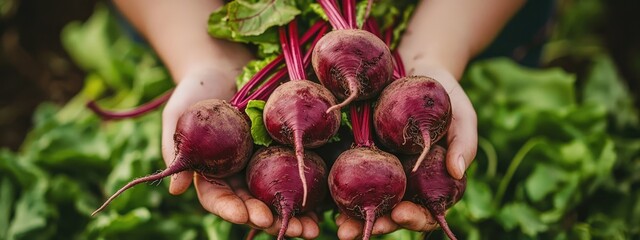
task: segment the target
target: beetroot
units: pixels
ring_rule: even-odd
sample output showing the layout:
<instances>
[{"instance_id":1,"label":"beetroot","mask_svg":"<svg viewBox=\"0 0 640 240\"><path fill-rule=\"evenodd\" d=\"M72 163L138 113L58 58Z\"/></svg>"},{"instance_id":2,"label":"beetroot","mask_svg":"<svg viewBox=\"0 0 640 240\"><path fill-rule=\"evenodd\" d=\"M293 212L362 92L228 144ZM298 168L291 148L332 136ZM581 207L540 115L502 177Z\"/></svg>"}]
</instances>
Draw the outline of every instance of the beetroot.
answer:
<instances>
[{"instance_id":1,"label":"beetroot","mask_svg":"<svg viewBox=\"0 0 640 240\"><path fill-rule=\"evenodd\" d=\"M363 234L363 239L370 239L375 219L390 212L395 205L400 202L405 192L406 186L406 177L399 159L393 155L380 150L375 147L369 133L369 104L364 104L362 112L358 115L355 104L351 106L352 122L356 147L341 154L331 168L328 179L331 196L342 213L352 217L364 220L365 224Z\"/></svg>"},{"instance_id":2,"label":"beetroot","mask_svg":"<svg viewBox=\"0 0 640 240\"><path fill-rule=\"evenodd\" d=\"M381 143L391 149L404 154L414 154L421 153L413 169L415 171L428 152L431 146L445 135L451 122L451 105L449 97L442 85L432 78L421 76L410 76L396 80L384 89L379 98L374 111L374 128L377 136Z\"/></svg>"},{"instance_id":3,"label":"beetroot","mask_svg":"<svg viewBox=\"0 0 640 240\"><path fill-rule=\"evenodd\" d=\"M304 148L316 148L328 142L337 132L340 126L340 114L339 110L327 111L329 107L336 104L335 98L327 89L316 83L304 79L305 77L304 68L300 54L300 48L297 38L297 27L295 20L289 23L289 38L284 28L280 28L280 38L291 81L281 85L273 92L266 102L263 112L263 117L266 129L272 138L279 143L294 146L298 161L299 175L303 189L303 195L302 206L306 205L307 194L308 190L304 174L305 164L303 160Z\"/></svg>"},{"instance_id":4,"label":"beetroot","mask_svg":"<svg viewBox=\"0 0 640 240\"><path fill-rule=\"evenodd\" d=\"M344 101L333 106L329 110L339 109L353 101L370 99L378 95L386 85L390 84L393 71L392 56L388 47L382 40L370 32L358 29L355 25L355 12L352 1L347 1L347 14L349 21L348 23L341 17L334 4L327 0L319 1L335 30L322 37L313 50L312 64L319 81L339 99Z\"/></svg>"},{"instance_id":5,"label":"beetroot","mask_svg":"<svg viewBox=\"0 0 640 240\"><path fill-rule=\"evenodd\" d=\"M298 180L298 165L296 153L293 149L282 146L272 146L258 150L247 165L246 179L249 189L253 196L270 206L281 218L281 227L277 238L282 240L287 229L290 218L298 213L313 210L324 198L327 186L326 179L327 174L325 162L316 154L309 151L305 152L304 157L306 164L305 178L309 189L309 202L305 205L302 204L303 197L302 184Z\"/></svg>"},{"instance_id":6,"label":"beetroot","mask_svg":"<svg viewBox=\"0 0 640 240\"><path fill-rule=\"evenodd\" d=\"M188 170L193 170L207 178L221 178L229 176L242 170L246 164L252 151L253 144L250 133L249 122L239 110L223 100L212 99L198 102L189 108L178 120L174 138L176 155L174 161L164 170L155 174L133 180L117 191L99 208L91 214L94 215L103 209L122 192L140 183L158 180L176 173Z\"/></svg>"},{"instance_id":7,"label":"beetroot","mask_svg":"<svg viewBox=\"0 0 640 240\"><path fill-rule=\"evenodd\" d=\"M279 56L253 76L252 79L236 93L229 104L222 100L213 99L200 101L192 106L183 113L178 120L174 137L176 155L174 161L163 171L149 176L136 179L127 184L110 197L102 206L91 214L94 215L103 209L122 192L142 182L155 181L182 171L192 170L207 178L223 178L237 173L243 169L251 154L253 145L248 119L242 112L250 100L255 99L264 100L272 93L275 88L283 79L286 74L286 69L281 69L267 79L268 74L277 69L281 64L283 57ZM314 34L323 33L326 28L324 23L316 23L302 37L302 42L309 40Z\"/></svg>"},{"instance_id":8,"label":"beetroot","mask_svg":"<svg viewBox=\"0 0 640 240\"><path fill-rule=\"evenodd\" d=\"M445 149L438 145L433 145L430 150L425 159L415 172L411 172L411 169L418 159L418 155L409 156L407 161L403 161L407 175L407 189L405 198L411 201L422 205L427 208L449 238L455 240L456 238L448 226L444 216L446 210L459 201L463 196L466 186L466 176L459 180L450 176L446 168L445 159Z\"/></svg>"}]
</instances>

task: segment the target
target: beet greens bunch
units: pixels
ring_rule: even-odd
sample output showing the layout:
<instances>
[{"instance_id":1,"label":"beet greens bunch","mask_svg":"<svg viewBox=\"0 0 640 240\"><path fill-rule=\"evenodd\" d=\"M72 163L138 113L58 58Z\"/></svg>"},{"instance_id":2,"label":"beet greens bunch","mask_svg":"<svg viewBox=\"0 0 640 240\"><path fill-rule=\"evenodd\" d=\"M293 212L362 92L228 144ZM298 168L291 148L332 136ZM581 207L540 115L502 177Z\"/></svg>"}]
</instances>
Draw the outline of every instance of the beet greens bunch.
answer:
<instances>
[{"instance_id":1,"label":"beet greens bunch","mask_svg":"<svg viewBox=\"0 0 640 240\"><path fill-rule=\"evenodd\" d=\"M407 76L397 51L390 50L392 31L389 27L383 36L374 17L368 17L373 1L368 1L362 28L358 26L356 0L344 0L340 7L333 0L317 0L327 18L328 23L320 19L306 28L306 32L300 36L297 18L278 28L278 37L282 53L253 75L229 102L217 99L204 100L192 106L179 119L174 137L176 149L175 160L164 170L155 174L133 180L110 197L94 214L102 210L121 193L139 183L158 180L182 171L192 170L208 179L222 178L237 174L246 174L247 185L252 195L269 206L282 220L278 239L283 239L291 217L309 211L316 211L329 200L325 196L328 189L335 206L342 214L365 221L363 239L370 239L375 219L389 213L402 200L412 201L425 207L431 212L450 239L456 239L444 220L444 212L462 198L467 179L457 180L447 174L444 156L445 148L435 144L448 133L452 112L449 96L437 80L426 76ZM342 151L336 159L323 159L311 150L339 140L338 130L350 126L354 141L350 150ZM108 120L137 116L161 105L170 96L169 92L157 100L136 110L118 113L100 109L94 102L90 103L90 108ZM245 111L250 104L262 101L258 111Z\"/></svg>"}]
</instances>

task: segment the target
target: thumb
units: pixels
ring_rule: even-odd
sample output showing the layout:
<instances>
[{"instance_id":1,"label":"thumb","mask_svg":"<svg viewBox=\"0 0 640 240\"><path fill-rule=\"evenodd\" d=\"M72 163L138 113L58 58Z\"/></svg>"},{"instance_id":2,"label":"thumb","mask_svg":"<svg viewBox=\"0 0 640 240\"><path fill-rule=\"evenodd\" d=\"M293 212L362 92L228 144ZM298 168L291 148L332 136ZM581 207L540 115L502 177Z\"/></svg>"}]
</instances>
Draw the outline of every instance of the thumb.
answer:
<instances>
[{"instance_id":1,"label":"thumb","mask_svg":"<svg viewBox=\"0 0 640 240\"><path fill-rule=\"evenodd\" d=\"M182 112L188 108L188 104L184 104L179 101L179 89L176 89L173 96L169 100L162 113L162 154L164 162L168 167L175 159L176 153L174 140L174 136L178 119ZM184 171L171 176L169 191L171 194L178 195L186 191L192 182L193 176L193 171Z\"/></svg>"}]
</instances>

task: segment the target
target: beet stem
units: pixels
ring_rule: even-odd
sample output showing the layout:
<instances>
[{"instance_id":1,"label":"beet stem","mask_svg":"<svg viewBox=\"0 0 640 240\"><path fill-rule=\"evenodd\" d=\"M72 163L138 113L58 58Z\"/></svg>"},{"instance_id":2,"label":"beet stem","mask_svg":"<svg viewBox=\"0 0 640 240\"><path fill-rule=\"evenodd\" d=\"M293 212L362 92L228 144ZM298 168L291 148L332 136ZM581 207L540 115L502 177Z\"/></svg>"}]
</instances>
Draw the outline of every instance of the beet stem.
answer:
<instances>
[{"instance_id":1,"label":"beet stem","mask_svg":"<svg viewBox=\"0 0 640 240\"><path fill-rule=\"evenodd\" d=\"M364 19L368 19L370 15L371 10L372 8L373 0L368 0L367 2L367 6L365 12Z\"/></svg>"},{"instance_id":2,"label":"beet stem","mask_svg":"<svg viewBox=\"0 0 640 240\"><path fill-rule=\"evenodd\" d=\"M157 108L166 103L173 93L174 89L170 89L155 99L132 110L118 111L120 112L107 110L102 108L97 104L95 100L89 101L86 106L102 118L106 120L113 120L131 118L140 116L153 110Z\"/></svg>"},{"instance_id":3,"label":"beet stem","mask_svg":"<svg viewBox=\"0 0 640 240\"><path fill-rule=\"evenodd\" d=\"M414 166L411 172L416 172L423 161L426 157L431 147L431 139L430 135L429 130L425 128L421 128L420 130L422 134L423 142L423 149Z\"/></svg>"},{"instance_id":4,"label":"beet stem","mask_svg":"<svg viewBox=\"0 0 640 240\"><path fill-rule=\"evenodd\" d=\"M318 0L318 2L321 6L325 12L328 18L329 22L335 30L336 29L349 29L349 25L346 21L341 15L333 1L334 0Z\"/></svg>"},{"instance_id":5,"label":"beet stem","mask_svg":"<svg viewBox=\"0 0 640 240\"><path fill-rule=\"evenodd\" d=\"M356 104L350 106L350 114L352 125L352 129L354 137L354 141L358 147L370 147L374 146L373 139L371 134L370 125L370 106L369 102L363 102L360 106ZM362 110L358 111L359 106Z\"/></svg>"},{"instance_id":6,"label":"beet stem","mask_svg":"<svg viewBox=\"0 0 640 240\"><path fill-rule=\"evenodd\" d=\"M356 83L357 80L351 78L347 79L347 80L349 87L349 92L350 92L348 97L340 103L334 105L327 109L326 113L329 113L335 110L338 110L346 106L352 102L358 97L359 93L358 87Z\"/></svg>"},{"instance_id":7,"label":"beet stem","mask_svg":"<svg viewBox=\"0 0 640 240\"><path fill-rule=\"evenodd\" d=\"M298 78L293 80L301 80L306 79L306 76L303 62L300 50L300 44L298 40L298 31L297 24L295 20L294 20L289 23L288 27L290 54L293 61L293 67L296 73Z\"/></svg>"},{"instance_id":8,"label":"beet stem","mask_svg":"<svg viewBox=\"0 0 640 240\"><path fill-rule=\"evenodd\" d=\"M355 0L347 0L342 2L344 3L343 13L346 18L348 24L351 29L357 29L357 23L355 11L355 4L356 6Z\"/></svg>"},{"instance_id":9,"label":"beet stem","mask_svg":"<svg viewBox=\"0 0 640 240\"><path fill-rule=\"evenodd\" d=\"M440 214L436 214L438 215L435 215L436 220L449 239L454 240L458 240L450 229L445 219L444 215Z\"/></svg>"},{"instance_id":10,"label":"beet stem","mask_svg":"<svg viewBox=\"0 0 640 240\"><path fill-rule=\"evenodd\" d=\"M396 49L392 53L392 55L395 61L393 62L395 63L394 68L394 77L397 79L401 78L406 77L406 71L403 62L399 53ZM397 77L396 75L397 73Z\"/></svg>"},{"instance_id":11,"label":"beet stem","mask_svg":"<svg viewBox=\"0 0 640 240\"><path fill-rule=\"evenodd\" d=\"M298 170L300 179L302 182L303 192L302 207L305 207L308 193L308 188L306 180L305 172L304 153L304 147L302 139L303 139L303 132L299 129L295 129L293 135L294 133L294 141L295 153L298 163Z\"/></svg>"},{"instance_id":12,"label":"beet stem","mask_svg":"<svg viewBox=\"0 0 640 240\"><path fill-rule=\"evenodd\" d=\"M249 92L257 85L262 82L264 82L264 78L281 64L284 58L283 54L280 54L266 66L256 73L247 84L246 84L235 94L230 102L231 105L238 106L239 109L244 109L249 100L258 99L257 97L262 95L255 94L258 90L248 96ZM314 35L319 34L324 35L327 27L326 22L318 21L307 30L300 39L300 44L304 44L310 40ZM280 82L281 74L276 73L271 79L275 79L277 81L272 81L266 80L265 84L260 89L268 88L267 83L272 84L276 84ZM316 37L313 42L317 42L319 37ZM311 44L315 47L315 43Z\"/></svg>"},{"instance_id":13,"label":"beet stem","mask_svg":"<svg viewBox=\"0 0 640 240\"><path fill-rule=\"evenodd\" d=\"M254 240L255 238L261 230L255 228L251 228L249 232L248 232L246 237L245 240Z\"/></svg>"},{"instance_id":14,"label":"beet stem","mask_svg":"<svg viewBox=\"0 0 640 240\"><path fill-rule=\"evenodd\" d=\"M370 239L373 230L375 219L375 212L376 208L374 207L366 207L364 208L365 222L363 236L363 240L367 240Z\"/></svg>"},{"instance_id":15,"label":"beet stem","mask_svg":"<svg viewBox=\"0 0 640 240\"><path fill-rule=\"evenodd\" d=\"M177 173L187 170L187 168L181 164L177 164L183 162L183 159L178 155L172 164L168 167L162 171L158 173L136 179L128 183L121 188L104 202L102 206L101 206L90 215L93 216L108 206L110 202L111 202L123 192L136 185L145 182L154 181L159 180Z\"/></svg>"},{"instance_id":16,"label":"beet stem","mask_svg":"<svg viewBox=\"0 0 640 240\"><path fill-rule=\"evenodd\" d=\"M288 202L284 199L281 199L279 203L280 205L280 211L281 225L277 238L279 240L284 240L284 237L286 232L288 228L289 222L293 215L293 211L291 205L286 203Z\"/></svg>"}]
</instances>

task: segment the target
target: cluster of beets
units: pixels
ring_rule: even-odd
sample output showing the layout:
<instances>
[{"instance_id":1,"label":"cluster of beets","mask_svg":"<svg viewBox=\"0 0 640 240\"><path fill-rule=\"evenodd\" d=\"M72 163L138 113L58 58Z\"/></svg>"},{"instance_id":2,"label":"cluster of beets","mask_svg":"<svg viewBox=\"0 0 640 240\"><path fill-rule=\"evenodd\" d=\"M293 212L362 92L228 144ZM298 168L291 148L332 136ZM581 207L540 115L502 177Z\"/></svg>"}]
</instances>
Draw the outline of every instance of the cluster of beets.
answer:
<instances>
[{"instance_id":1,"label":"cluster of beets","mask_svg":"<svg viewBox=\"0 0 640 240\"><path fill-rule=\"evenodd\" d=\"M375 219L390 212L402 199L421 204L430 211L451 239L455 239L444 219L444 211L462 198L466 183L466 179L456 180L449 175L445 166L445 148L435 144L447 133L451 119L451 106L448 94L437 81L425 76L406 76L399 55L390 51L391 31L382 36L373 19L366 20L363 29L358 29L355 18L355 0L344 1L344 18L332 0L320 0L333 30L327 33L329 25L321 20L313 25L299 39L296 20L279 29L282 53L250 80L229 102L215 99L198 102L185 111L179 119L174 137L176 152L175 160L162 172L133 180L110 197L94 214L100 211L122 192L139 183L157 180L182 171L192 170L208 179L228 177L245 171L247 184L252 195L271 207L283 219L278 239L283 239L289 219L299 213L317 210L324 200L328 188L334 204L342 213L365 221L363 239L369 239ZM267 100L263 112L263 123L270 136L278 143L255 151L248 116L243 113L249 100ZM325 145L341 129L341 108L347 108L354 143L334 159L323 159L311 150ZM317 82L307 80L305 70L311 61ZM313 38L303 58L301 46ZM376 139L370 132L372 121Z\"/></svg>"}]
</instances>

